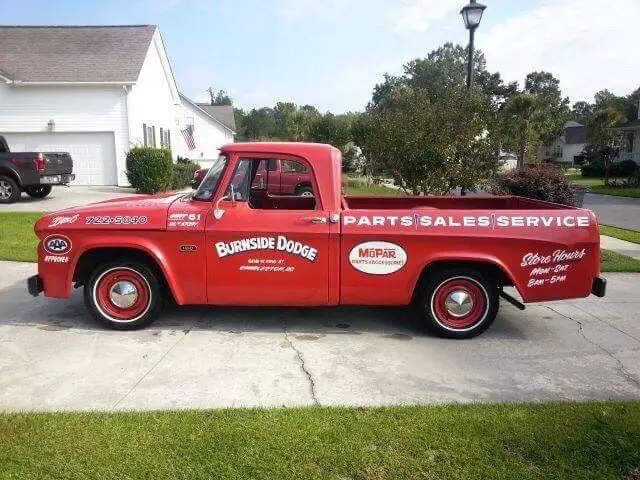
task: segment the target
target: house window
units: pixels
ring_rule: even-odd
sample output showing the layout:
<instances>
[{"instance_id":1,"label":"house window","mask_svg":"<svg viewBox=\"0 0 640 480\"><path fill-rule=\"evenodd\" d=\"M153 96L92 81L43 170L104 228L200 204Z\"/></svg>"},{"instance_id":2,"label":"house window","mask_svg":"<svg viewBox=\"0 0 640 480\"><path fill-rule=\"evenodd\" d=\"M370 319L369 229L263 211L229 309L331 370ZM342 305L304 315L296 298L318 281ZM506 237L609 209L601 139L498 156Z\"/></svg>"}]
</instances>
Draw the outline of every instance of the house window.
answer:
<instances>
[{"instance_id":1,"label":"house window","mask_svg":"<svg viewBox=\"0 0 640 480\"><path fill-rule=\"evenodd\" d=\"M146 124L143 124L143 140L144 146L156 148L156 143L155 126L150 126Z\"/></svg>"},{"instance_id":2,"label":"house window","mask_svg":"<svg viewBox=\"0 0 640 480\"><path fill-rule=\"evenodd\" d=\"M553 156L556 158L562 158L563 156L563 151L562 146L558 145L557 144L554 148L554 152Z\"/></svg>"}]
</instances>

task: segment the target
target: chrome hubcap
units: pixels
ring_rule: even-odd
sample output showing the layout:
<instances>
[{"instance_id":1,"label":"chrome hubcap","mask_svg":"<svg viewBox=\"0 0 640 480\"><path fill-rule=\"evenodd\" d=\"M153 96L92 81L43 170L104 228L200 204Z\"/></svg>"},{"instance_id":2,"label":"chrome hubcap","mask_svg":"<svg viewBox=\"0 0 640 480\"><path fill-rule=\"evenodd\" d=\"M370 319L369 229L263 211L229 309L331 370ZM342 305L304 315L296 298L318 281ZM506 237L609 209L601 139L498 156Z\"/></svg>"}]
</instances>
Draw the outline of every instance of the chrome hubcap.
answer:
<instances>
[{"instance_id":1,"label":"chrome hubcap","mask_svg":"<svg viewBox=\"0 0 640 480\"><path fill-rule=\"evenodd\" d=\"M460 290L456 290L448 295L445 301L445 308L447 309L448 313L455 317L462 317L470 313L473 307L473 301L470 295L466 291Z\"/></svg>"},{"instance_id":2,"label":"chrome hubcap","mask_svg":"<svg viewBox=\"0 0 640 480\"><path fill-rule=\"evenodd\" d=\"M0 198L1 198L5 199L10 197L12 193L12 187L10 183L4 180L0 180Z\"/></svg>"},{"instance_id":3,"label":"chrome hubcap","mask_svg":"<svg viewBox=\"0 0 640 480\"><path fill-rule=\"evenodd\" d=\"M113 285L110 291L110 299L113 304L120 308L126 309L131 307L136 301L138 297L138 292L136 286L132 283L128 281L119 281Z\"/></svg>"},{"instance_id":4,"label":"chrome hubcap","mask_svg":"<svg viewBox=\"0 0 640 480\"><path fill-rule=\"evenodd\" d=\"M301 196L304 197L312 197L314 196L312 192L308 191L303 191L305 192L302 192Z\"/></svg>"}]
</instances>

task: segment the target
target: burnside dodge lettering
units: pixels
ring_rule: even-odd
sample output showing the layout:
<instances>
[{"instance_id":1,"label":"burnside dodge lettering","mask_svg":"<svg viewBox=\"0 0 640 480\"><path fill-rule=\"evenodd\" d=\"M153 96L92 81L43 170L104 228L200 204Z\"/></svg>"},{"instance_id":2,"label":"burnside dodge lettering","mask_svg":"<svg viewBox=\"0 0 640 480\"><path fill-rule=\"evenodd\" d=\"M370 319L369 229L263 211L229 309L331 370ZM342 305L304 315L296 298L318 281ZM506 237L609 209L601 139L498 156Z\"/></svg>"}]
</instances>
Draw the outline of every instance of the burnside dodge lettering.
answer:
<instances>
[{"instance_id":1,"label":"burnside dodge lettering","mask_svg":"<svg viewBox=\"0 0 640 480\"><path fill-rule=\"evenodd\" d=\"M348 226L383 227L488 227L496 228L513 227L563 227L567 228L580 227L588 227L591 219L585 215L490 215L472 216L468 215L460 216L436 216L415 214L415 215L394 216L384 215L363 216L345 215L343 219L343 225Z\"/></svg>"},{"instance_id":2,"label":"burnside dodge lettering","mask_svg":"<svg viewBox=\"0 0 640 480\"><path fill-rule=\"evenodd\" d=\"M220 258L248 251L263 250L272 250L285 252L299 256L311 262L315 261L318 252L316 248L291 240L284 236L279 236L275 237L254 237L228 242L216 242L215 246L217 253Z\"/></svg>"}]
</instances>

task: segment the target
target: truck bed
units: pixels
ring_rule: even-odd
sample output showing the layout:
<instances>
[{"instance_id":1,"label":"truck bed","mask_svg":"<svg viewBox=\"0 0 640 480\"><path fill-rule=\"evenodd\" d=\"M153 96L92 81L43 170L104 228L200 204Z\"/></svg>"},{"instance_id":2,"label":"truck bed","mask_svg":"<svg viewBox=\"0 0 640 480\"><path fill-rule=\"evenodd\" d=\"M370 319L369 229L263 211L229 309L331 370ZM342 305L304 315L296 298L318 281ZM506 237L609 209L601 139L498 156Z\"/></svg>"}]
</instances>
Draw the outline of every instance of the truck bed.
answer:
<instances>
[{"instance_id":1,"label":"truck bed","mask_svg":"<svg viewBox=\"0 0 640 480\"><path fill-rule=\"evenodd\" d=\"M400 196L396 197L354 196L343 196L342 205L344 210L403 210L426 209L459 210L541 210L575 209L575 207L566 206L543 201L514 196Z\"/></svg>"}]
</instances>

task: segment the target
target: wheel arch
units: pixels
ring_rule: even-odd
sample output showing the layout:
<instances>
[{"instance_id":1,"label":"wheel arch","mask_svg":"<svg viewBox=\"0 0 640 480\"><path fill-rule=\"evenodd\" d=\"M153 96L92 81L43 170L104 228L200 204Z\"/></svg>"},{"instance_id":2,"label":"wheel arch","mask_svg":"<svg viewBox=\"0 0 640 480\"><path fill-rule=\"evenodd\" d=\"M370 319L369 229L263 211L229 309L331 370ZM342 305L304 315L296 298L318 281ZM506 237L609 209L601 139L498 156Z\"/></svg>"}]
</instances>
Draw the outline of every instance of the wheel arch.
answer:
<instances>
[{"instance_id":1,"label":"wheel arch","mask_svg":"<svg viewBox=\"0 0 640 480\"><path fill-rule=\"evenodd\" d=\"M126 258L142 263L152 270L157 276L162 288L178 303L182 297L180 292L176 291L172 278L170 268L151 250L140 245L116 245L112 246L94 246L86 248L78 257L72 270L72 280L76 286L83 285L86 280L94 269L101 263Z\"/></svg>"},{"instance_id":2,"label":"wheel arch","mask_svg":"<svg viewBox=\"0 0 640 480\"><path fill-rule=\"evenodd\" d=\"M17 183L18 187L22 189L23 188L22 183L20 177L16 171L6 166L0 166L0 175L3 176L7 176L11 178Z\"/></svg>"},{"instance_id":3,"label":"wheel arch","mask_svg":"<svg viewBox=\"0 0 640 480\"><path fill-rule=\"evenodd\" d=\"M417 299L427 279L435 272L450 268L470 268L476 270L489 277L497 277L499 287L506 286L514 286L517 290L518 288L515 278L510 270L498 259L489 257L466 257L453 256L449 257L442 257L433 259L424 264L413 286L412 301Z\"/></svg>"}]
</instances>

